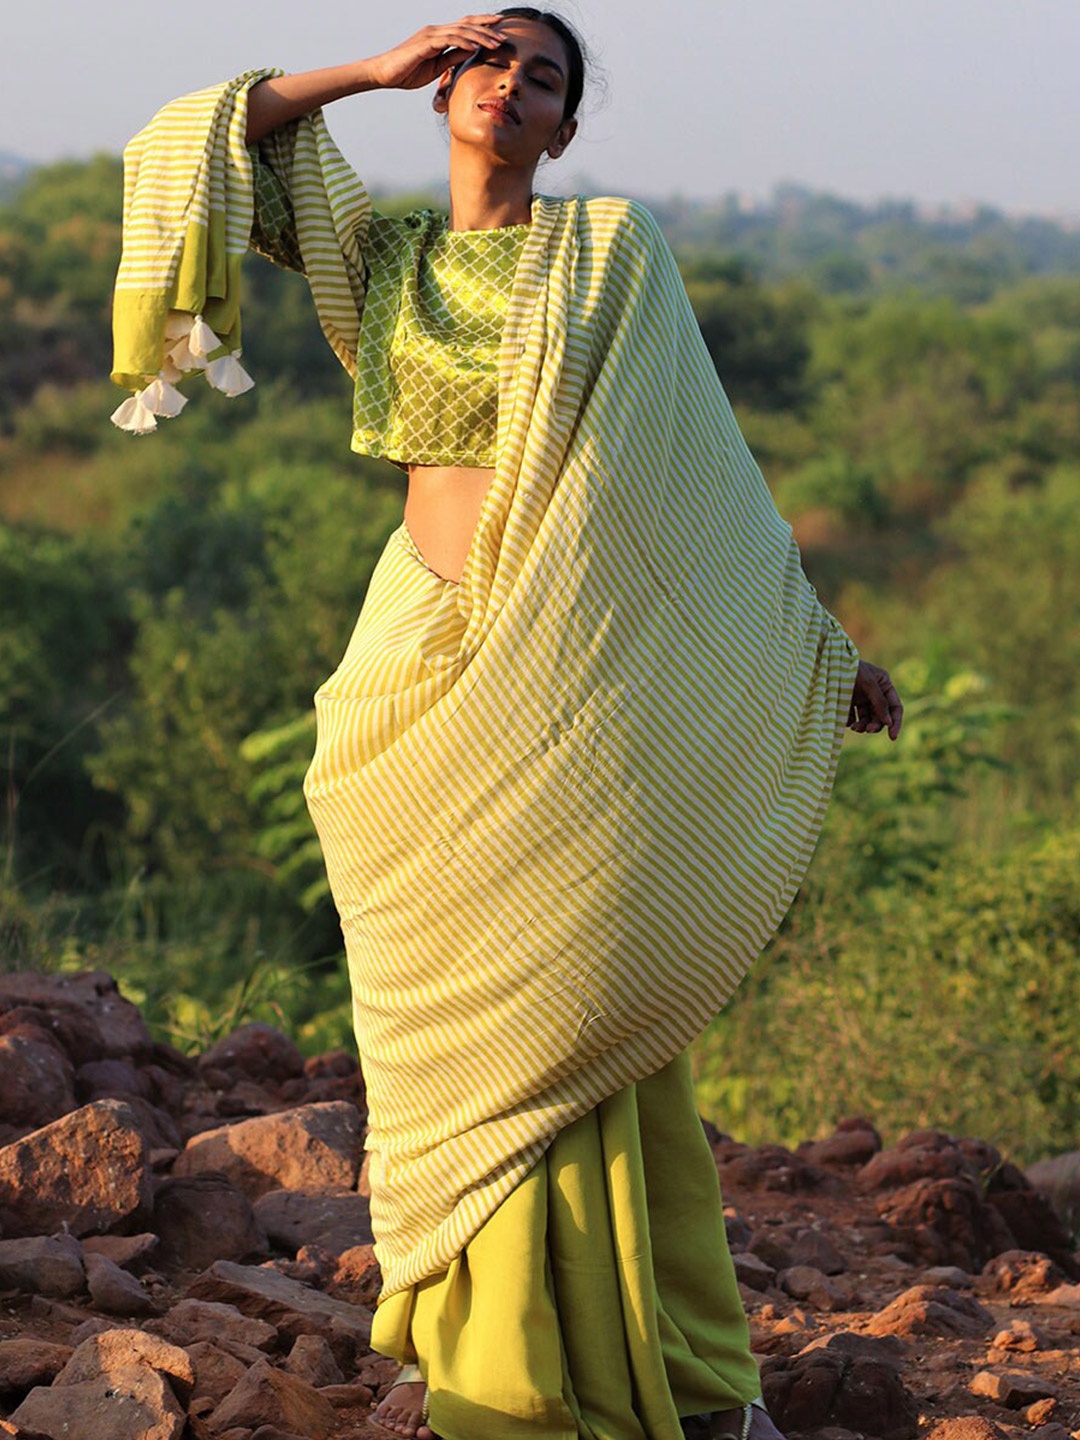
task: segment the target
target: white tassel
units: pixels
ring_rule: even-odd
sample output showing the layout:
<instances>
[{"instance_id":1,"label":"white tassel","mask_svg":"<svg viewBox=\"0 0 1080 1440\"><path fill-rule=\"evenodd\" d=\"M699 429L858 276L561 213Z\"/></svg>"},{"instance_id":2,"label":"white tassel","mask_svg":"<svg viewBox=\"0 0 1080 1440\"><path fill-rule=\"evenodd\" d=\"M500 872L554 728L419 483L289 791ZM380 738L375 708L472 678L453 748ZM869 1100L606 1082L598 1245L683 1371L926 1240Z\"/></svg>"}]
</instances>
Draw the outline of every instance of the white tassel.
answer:
<instances>
[{"instance_id":1,"label":"white tassel","mask_svg":"<svg viewBox=\"0 0 1080 1440\"><path fill-rule=\"evenodd\" d=\"M205 377L211 386L227 396L232 397L242 394L253 388L254 382L239 362L240 352L239 348L230 355L220 357L207 363L205 370Z\"/></svg>"},{"instance_id":2,"label":"white tassel","mask_svg":"<svg viewBox=\"0 0 1080 1440\"><path fill-rule=\"evenodd\" d=\"M177 341L167 353L165 357L166 365L170 364L176 368L181 375L206 368L207 362L203 356L195 353L190 349L189 336L184 336Z\"/></svg>"},{"instance_id":3,"label":"white tassel","mask_svg":"<svg viewBox=\"0 0 1080 1440\"><path fill-rule=\"evenodd\" d=\"M143 404L156 416L170 418L178 416L189 401L171 383L160 375L140 394Z\"/></svg>"},{"instance_id":4,"label":"white tassel","mask_svg":"<svg viewBox=\"0 0 1080 1440\"><path fill-rule=\"evenodd\" d=\"M194 325L194 316L184 311L174 310L169 312L166 321L164 334L166 341L174 341L189 335Z\"/></svg>"},{"instance_id":5,"label":"white tassel","mask_svg":"<svg viewBox=\"0 0 1080 1440\"><path fill-rule=\"evenodd\" d=\"M222 346L222 341L200 315L195 317L190 332L187 337L187 342L191 352L195 356L205 357Z\"/></svg>"},{"instance_id":6,"label":"white tassel","mask_svg":"<svg viewBox=\"0 0 1080 1440\"><path fill-rule=\"evenodd\" d=\"M126 432L141 435L152 433L157 429L157 421L152 410L143 401L141 392L133 395L123 402L111 415L112 423Z\"/></svg>"}]
</instances>

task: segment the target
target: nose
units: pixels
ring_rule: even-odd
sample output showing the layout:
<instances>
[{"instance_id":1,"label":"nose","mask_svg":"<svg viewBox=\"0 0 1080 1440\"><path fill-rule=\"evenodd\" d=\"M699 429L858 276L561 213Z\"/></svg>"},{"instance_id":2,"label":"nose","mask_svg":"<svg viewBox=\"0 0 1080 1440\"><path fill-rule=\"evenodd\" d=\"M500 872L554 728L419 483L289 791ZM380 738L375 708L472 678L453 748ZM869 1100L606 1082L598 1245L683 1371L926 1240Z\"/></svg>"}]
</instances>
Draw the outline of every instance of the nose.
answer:
<instances>
[{"instance_id":1,"label":"nose","mask_svg":"<svg viewBox=\"0 0 1080 1440\"><path fill-rule=\"evenodd\" d=\"M500 90L507 94L513 94L520 93L520 77L521 71L519 62L512 61L505 69L499 83Z\"/></svg>"}]
</instances>

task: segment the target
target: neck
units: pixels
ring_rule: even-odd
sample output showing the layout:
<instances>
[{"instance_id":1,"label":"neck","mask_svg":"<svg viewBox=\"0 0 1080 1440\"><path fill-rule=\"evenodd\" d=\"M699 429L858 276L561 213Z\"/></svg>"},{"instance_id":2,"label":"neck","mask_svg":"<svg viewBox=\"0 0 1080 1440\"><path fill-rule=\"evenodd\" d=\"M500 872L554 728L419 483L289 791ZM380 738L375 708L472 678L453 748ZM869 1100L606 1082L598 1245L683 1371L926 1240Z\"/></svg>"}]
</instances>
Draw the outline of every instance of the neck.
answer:
<instances>
[{"instance_id":1,"label":"neck","mask_svg":"<svg viewBox=\"0 0 1080 1440\"><path fill-rule=\"evenodd\" d=\"M458 149L452 142L450 173L450 229L455 230L483 230L530 223L535 166L525 170L509 165L493 167L489 156L481 156L462 148Z\"/></svg>"}]
</instances>

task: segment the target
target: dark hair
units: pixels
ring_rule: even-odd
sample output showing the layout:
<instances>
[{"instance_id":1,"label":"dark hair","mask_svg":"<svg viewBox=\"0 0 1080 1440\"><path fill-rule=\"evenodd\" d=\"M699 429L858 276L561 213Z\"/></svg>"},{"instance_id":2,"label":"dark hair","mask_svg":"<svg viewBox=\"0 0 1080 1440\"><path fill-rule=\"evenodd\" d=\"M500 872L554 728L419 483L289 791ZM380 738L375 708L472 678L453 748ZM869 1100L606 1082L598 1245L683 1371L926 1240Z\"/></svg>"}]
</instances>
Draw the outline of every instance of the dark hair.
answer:
<instances>
[{"instance_id":1,"label":"dark hair","mask_svg":"<svg viewBox=\"0 0 1080 1440\"><path fill-rule=\"evenodd\" d=\"M563 121L574 117L583 96L587 60L583 43L568 23L557 13L528 6L510 6L497 12L506 17L524 19L543 24L555 32L563 42L568 57L569 67Z\"/></svg>"}]
</instances>

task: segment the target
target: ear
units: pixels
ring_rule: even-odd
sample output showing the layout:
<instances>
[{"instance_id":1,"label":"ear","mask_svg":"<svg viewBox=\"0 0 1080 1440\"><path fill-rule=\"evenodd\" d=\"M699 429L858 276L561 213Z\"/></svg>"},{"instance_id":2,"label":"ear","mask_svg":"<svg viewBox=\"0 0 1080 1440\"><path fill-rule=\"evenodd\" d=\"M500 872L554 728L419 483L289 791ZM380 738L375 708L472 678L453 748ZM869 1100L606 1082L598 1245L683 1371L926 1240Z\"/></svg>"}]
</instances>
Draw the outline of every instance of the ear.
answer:
<instances>
[{"instance_id":1,"label":"ear","mask_svg":"<svg viewBox=\"0 0 1080 1440\"><path fill-rule=\"evenodd\" d=\"M448 112L450 94L456 73L454 67L449 67L441 75L432 99L432 109L439 114L444 114Z\"/></svg>"},{"instance_id":2,"label":"ear","mask_svg":"<svg viewBox=\"0 0 1080 1440\"><path fill-rule=\"evenodd\" d=\"M577 131L578 125L576 118L572 118L561 124L554 138L547 148L547 153L551 159L558 159L569 145Z\"/></svg>"}]
</instances>

